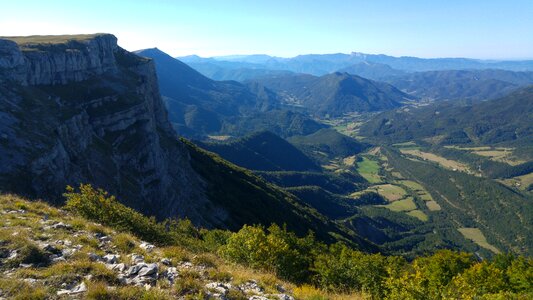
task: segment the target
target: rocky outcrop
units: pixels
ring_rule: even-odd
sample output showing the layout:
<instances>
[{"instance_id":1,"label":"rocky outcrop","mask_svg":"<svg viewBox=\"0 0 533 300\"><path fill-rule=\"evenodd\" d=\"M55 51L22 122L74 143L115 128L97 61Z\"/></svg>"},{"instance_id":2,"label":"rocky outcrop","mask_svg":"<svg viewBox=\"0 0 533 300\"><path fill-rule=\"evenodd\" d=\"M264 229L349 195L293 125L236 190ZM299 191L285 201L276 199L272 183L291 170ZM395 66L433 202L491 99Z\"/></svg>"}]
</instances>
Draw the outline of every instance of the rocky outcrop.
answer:
<instances>
[{"instance_id":1,"label":"rocky outcrop","mask_svg":"<svg viewBox=\"0 0 533 300\"><path fill-rule=\"evenodd\" d=\"M26 62L24 57L18 46L15 42L8 40L0 39L0 82L5 81L12 80L16 82L26 82Z\"/></svg>"},{"instance_id":2,"label":"rocky outcrop","mask_svg":"<svg viewBox=\"0 0 533 300\"><path fill-rule=\"evenodd\" d=\"M0 80L12 80L25 85L46 85L65 84L71 81L83 81L95 75L99 75L109 72L117 72L117 67L114 55L118 48L116 36L108 34L92 35L64 40L64 37L51 37L49 42L34 42L27 38L13 38L15 41L0 39L0 68L7 71L0 74Z\"/></svg>"},{"instance_id":3,"label":"rocky outcrop","mask_svg":"<svg viewBox=\"0 0 533 300\"><path fill-rule=\"evenodd\" d=\"M294 300L290 286L277 279L270 274L266 278L263 273L250 270L244 273L240 267L234 274L232 269L222 272L221 262L210 254L190 252L176 245L164 247L160 245L156 246L119 231L89 221L74 215L70 212L56 209L42 203L28 202L17 197L0 195L0 216L3 238L0 242L0 278L19 288L0 288L0 299L80 299L93 298L96 293L103 299L125 298L113 296L116 290L128 291L143 299L142 292L154 289L157 293L155 299L199 299L217 299ZM38 297L33 296L32 291L39 290ZM24 207L24 209L13 209L15 205ZM246 273L250 277L242 277Z\"/></svg>"},{"instance_id":4,"label":"rocky outcrop","mask_svg":"<svg viewBox=\"0 0 533 300\"><path fill-rule=\"evenodd\" d=\"M188 150L176 138L159 93L154 66L150 60L136 56L118 47L114 36L105 34L80 38L50 37L51 43L42 42L43 37L35 37L38 42L14 40L0 40L0 157L0 189L44 198L56 202L60 200L66 186L85 182L106 189L130 206L161 218L186 216L199 225L210 226L221 225L226 216L223 209L217 207L218 216L203 214L206 206L217 208L205 196L205 182L190 167Z\"/></svg>"}]
</instances>

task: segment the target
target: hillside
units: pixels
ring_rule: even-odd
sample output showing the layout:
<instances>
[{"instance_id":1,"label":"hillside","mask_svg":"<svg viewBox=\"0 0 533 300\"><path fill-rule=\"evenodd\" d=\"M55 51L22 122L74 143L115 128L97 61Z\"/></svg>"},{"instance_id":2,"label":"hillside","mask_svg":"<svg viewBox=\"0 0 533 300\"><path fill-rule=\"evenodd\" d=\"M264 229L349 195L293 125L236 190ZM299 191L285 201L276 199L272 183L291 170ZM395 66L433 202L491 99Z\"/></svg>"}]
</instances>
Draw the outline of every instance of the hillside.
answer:
<instances>
[{"instance_id":1,"label":"hillside","mask_svg":"<svg viewBox=\"0 0 533 300\"><path fill-rule=\"evenodd\" d=\"M266 91L255 93L245 85L235 82L222 82L209 79L183 63L156 48L137 51L138 55L153 59L155 64L161 93L165 100L171 121L178 132L189 136L194 134L198 135L217 132L221 129L226 118L257 111L263 111L277 107L279 101L274 93Z\"/></svg>"},{"instance_id":2,"label":"hillside","mask_svg":"<svg viewBox=\"0 0 533 300\"><path fill-rule=\"evenodd\" d=\"M207 251L208 247L200 238L201 232L186 222L178 224L180 229L167 234L167 244L145 240L138 230L134 232L113 223L108 219L91 219L76 211L51 207L42 202L34 202L12 195L1 194L0 199L0 211L2 227L1 265L0 293L3 298L13 299L172 299L205 295L214 298L224 294L234 299L245 299L254 295L294 299L287 292L283 293L276 289L276 285L293 290L295 286L278 278L271 285L266 283L268 274L248 268L234 266ZM124 207L114 207L119 211L125 212L138 223L142 223L146 231L156 228L160 230L156 224ZM107 223L108 227L94 222L95 221Z\"/></svg>"},{"instance_id":3,"label":"hillside","mask_svg":"<svg viewBox=\"0 0 533 300\"><path fill-rule=\"evenodd\" d=\"M321 239L335 240L328 232L336 232L336 236L364 242L340 228L301 202L295 197L235 166L194 146L187 141L178 139L169 122L159 91L153 61L128 52L119 47L114 36L107 34L90 36L30 37L15 42L1 38L0 81L0 129L2 133L0 145L0 190L58 202L67 185L76 186L80 183L89 183L105 189L132 208L159 219L188 217L197 226L238 229L245 224L257 224L286 223L289 228L302 234L312 228Z\"/></svg>"},{"instance_id":4,"label":"hillside","mask_svg":"<svg viewBox=\"0 0 533 300\"><path fill-rule=\"evenodd\" d=\"M395 142L401 142L416 139L426 139L430 138L441 144L478 144L483 145L503 143L508 146L522 143L531 146L533 138L533 126L531 122L533 111L533 87L529 86L502 98L466 106L447 103L387 112L377 116L362 127L360 133L365 136Z\"/></svg>"},{"instance_id":5,"label":"hillside","mask_svg":"<svg viewBox=\"0 0 533 300\"><path fill-rule=\"evenodd\" d=\"M533 84L533 72L516 72L492 69L487 69L483 70L463 70L433 71L412 73L401 76L389 77L386 81L401 90L405 92L426 100L455 100L455 99L479 101L497 98L505 95L524 85Z\"/></svg>"},{"instance_id":6,"label":"hillside","mask_svg":"<svg viewBox=\"0 0 533 300\"><path fill-rule=\"evenodd\" d=\"M342 134L331 128L325 128L308 135L299 135L288 138L288 141L312 157L314 157L318 160L325 158L333 159L339 157L346 157L360 153L368 146L348 136Z\"/></svg>"},{"instance_id":7,"label":"hillside","mask_svg":"<svg viewBox=\"0 0 533 300\"><path fill-rule=\"evenodd\" d=\"M242 136L259 131L269 131L281 137L285 138L296 135L306 135L311 134L321 129L329 127L326 125L318 122L303 113L286 109L282 109L278 110L274 110L252 114L247 116L231 118L226 122L220 132L221 135Z\"/></svg>"},{"instance_id":8,"label":"hillside","mask_svg":"<svg viewBox=\"0 0 533 300\"><path fill-rule=\"evenodd\" d=\"M353 75L345 73L334 73L320 77L316 77L311 75L304 75L282 76L258 79L257 81L269 88L285 96L285 101L291 101L303 107L312 114L335 117L354 112L364 112L385 110L394 108L400 106L402 102L413 98L405 94L388 84L369 80Z\"/></svg>"},{"instance_id":9,"label":"hillside","mask_svg":"<svg viewBox=\"0 0 533 300\"><path fill-rule=\"evenodd\" d=\"M262 131L225 143L199 143L199 146L209 151L216 153L225 159L237 165L251 170L268 171L316 171L321 169L301 152L285 140L268 131Z\"/></svg>"},{"instance_id":10,"label":"hillside","mask_svg":"<svg viewBox=\"0 0 533 300\"><path fill-rule=\"evenodd\" d=\"M419 257L412 264L400 257L366 254L340 244L327 246L315 240L312 235L300 237L276 225L268 227L246 226L235 233L219 230L199 230L186 221L158 223L122 205L103 191L94 190L91 186L82 185L79 190L71 189L65 196L68 204L61 208L54 208L42 202L27 200L14 195L0 194L0 212L2 229L1 261L0 295L5 298L23 299L76 298L99 299L174 299L178 298L311 300L316 299L344 300L349 299L394 299L403 296L413 297L421 290L433 300L445 295L478 296L525 298L532 292L524 274L530 273L533 266L531 259L522 257L502 256L490 261L477 262L472 255L443 250L429 256ZM487 271L492 274L486 279Z\"/></svg>"}]
</instances>

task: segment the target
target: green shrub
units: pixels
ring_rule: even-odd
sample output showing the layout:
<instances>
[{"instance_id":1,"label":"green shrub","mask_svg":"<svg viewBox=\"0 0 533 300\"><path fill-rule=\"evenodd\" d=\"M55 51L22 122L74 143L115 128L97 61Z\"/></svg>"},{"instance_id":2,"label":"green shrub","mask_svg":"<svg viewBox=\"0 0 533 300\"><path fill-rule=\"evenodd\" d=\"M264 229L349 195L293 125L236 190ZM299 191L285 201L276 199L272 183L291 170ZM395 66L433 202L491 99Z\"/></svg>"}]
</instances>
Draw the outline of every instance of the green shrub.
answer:
<instances>
[{"instance_id":1,"label":"green shrub","mask_svg":"<svg viewBox=\"0 0 533 300\"><path fill-rule=\"evenodd\" d=\"M271 225L266 232L262 226L245 226L238 232L234 234L227 240L227 244L221 247L219 252L222 256L231 261L248 266L274 272L282 278L296 282L303 282L309 279L310 275L309 270L313 260L314 251L320 247L311 234L304 238L299 238L293 233L281 228L276 225Z\"/></svg>"},{"instance_id":2,"label":"green shrub","mask_svg":"<svg viewBox=\"0 0 533 300\"><path fill-rule=\"evenodd\" d=\"M342 244L335 244L330 246L328 251L318 255L315 261L313 270L317 273L315 277L318 285L324 289L337 292L353 292L355 291L368 293L375 297L379 298L383 296L384 284L392 269L396 269L405 263L400 259L388 258L379 254L366 254L362 252L354 250Z\"/></svg>"},{"instance_id":3,"label":"green shrub","mask_svg":"<svg viewBox=\"0 0 533 300\"><path fill-rule=\"evenodd\" d=\"M200 232L205 248L209 251L215 252L221 247L226 244L228 240L232 234L232 232L225 230L216 229L210 230L202 229Z\"/></svg>"},{"instance_id":4,"label":"green shrub","mask_svg":"<svg viewBox=\"0 0 533 300\"><path fill-rule=\"evenodd\" d=\"M144 216L138 212L119 203L114 196L108 196L108 193L100 189L94 189L90 184L81 184L79 188L79 192L75 192L74 188L67 186L67 193L63 194L67 198L66 207L86 218L112 227L118 230L130 232L147 241L162 244L172 242L173 239L168 235L163 225L156 222L154 218L149 218Z\"/></svg>"}]
</instances>

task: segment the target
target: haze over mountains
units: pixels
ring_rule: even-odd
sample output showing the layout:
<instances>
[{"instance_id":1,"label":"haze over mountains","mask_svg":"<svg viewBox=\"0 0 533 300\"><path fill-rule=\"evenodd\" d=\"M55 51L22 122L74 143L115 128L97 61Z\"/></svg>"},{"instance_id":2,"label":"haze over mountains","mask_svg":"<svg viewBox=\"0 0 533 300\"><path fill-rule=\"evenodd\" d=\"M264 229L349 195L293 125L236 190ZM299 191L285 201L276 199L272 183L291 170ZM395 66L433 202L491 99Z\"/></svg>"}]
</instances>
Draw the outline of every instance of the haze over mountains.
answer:
<instances>
[{"instance_id":1,"label":"haze over mountains","mask_svg":"<svg viewBox=\"0 0 533 300\"><path fill-rule=\"evenodd\" d=\"M533 60L513 61L494 61L463 58L434 58L428 59L413 57L395 57L381 54L377 55L354 52L350 54L316 54L300 55L295 57L289 58L274 57L266 55L248 55L226 56L207 58L203 58L196 56L191 56L179 57L177 58L203 73L206 66L215 65L223 68L232 69L247 68L251 69L282 70L298 73L305 73L319 76L334 72L361 63L373 63L387 65L391 68L411 72L442 70L477 69L499 69L515 71L533 71Z\"/></svg>"},{"instance_id":2,"label":"haze over mountains","mask_svg":"<svg viewBox=\"0 0 533 300\"><path fill-rule=\"evenodd\" d=\"M360 76L369 79L388 83L412 96L427 100L449 100L458 99L474 101L484 100L501 96L521 86L533 83L533 61L528 60L520 61L494 61L459 58L445 58L425 59L413 57L395 57L384 55L375 55L359 53L346 54L302 55L291 58L282 58L265 55L240 55L203 58L194 55L179 58L206 76L217 80L256 81L264 81L282 77L286 79L293 77L295 81L304 74L322 76L337 72Z\"/></svg>"}]
</instances>

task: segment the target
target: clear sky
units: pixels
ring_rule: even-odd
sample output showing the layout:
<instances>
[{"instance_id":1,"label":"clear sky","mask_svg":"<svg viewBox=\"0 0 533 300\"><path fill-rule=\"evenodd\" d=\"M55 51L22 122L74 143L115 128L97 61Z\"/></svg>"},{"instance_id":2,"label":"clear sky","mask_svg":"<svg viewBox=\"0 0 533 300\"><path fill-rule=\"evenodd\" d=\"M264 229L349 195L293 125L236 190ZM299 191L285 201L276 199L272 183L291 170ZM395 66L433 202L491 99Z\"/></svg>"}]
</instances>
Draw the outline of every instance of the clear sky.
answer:
<instances>
[{"instance_id":1,"label":"clear sky","mask_svg":"<svg viewBox=\"0 0 533 300\"><path fill-rule=\"evenodd\" d=\"M349 53L353 51L376 54L405 55L424 57L470 57L474 58L509 59L533 58L533 0L343 0L174 0L83 0L0 0L0 36L43 34L65 34L107 32L115 34L121 46L129 50L157 47L174 56L194 54L206 56L261 53L286 57L311 53Z\"/></svg>"}]
</instances>

